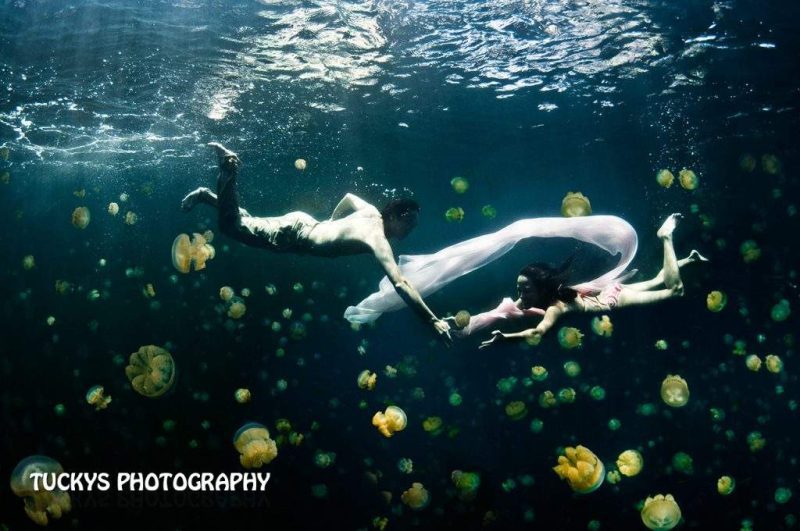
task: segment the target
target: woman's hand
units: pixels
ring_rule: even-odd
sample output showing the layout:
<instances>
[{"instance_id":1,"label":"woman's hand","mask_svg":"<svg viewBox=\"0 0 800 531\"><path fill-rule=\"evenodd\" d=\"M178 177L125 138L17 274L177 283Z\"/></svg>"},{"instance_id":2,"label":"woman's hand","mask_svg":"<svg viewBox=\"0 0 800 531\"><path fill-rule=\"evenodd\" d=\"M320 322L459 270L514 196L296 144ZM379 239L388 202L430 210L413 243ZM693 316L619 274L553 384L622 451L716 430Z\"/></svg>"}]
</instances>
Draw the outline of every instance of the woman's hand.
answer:
<instances>
[{"instance_id":1,"label":"woman's hand","mask_svg":"<svg viewBox=\"0 0 800 531\"><path fill-rule=\"evenodd\" d=\"M514 334L509 334L503 333L499 330L494 330L490 339L484 341L480 344L479 349L482 349L491 346L492 344L501 342L512 338Z\"/></svg>"}]
</instances>

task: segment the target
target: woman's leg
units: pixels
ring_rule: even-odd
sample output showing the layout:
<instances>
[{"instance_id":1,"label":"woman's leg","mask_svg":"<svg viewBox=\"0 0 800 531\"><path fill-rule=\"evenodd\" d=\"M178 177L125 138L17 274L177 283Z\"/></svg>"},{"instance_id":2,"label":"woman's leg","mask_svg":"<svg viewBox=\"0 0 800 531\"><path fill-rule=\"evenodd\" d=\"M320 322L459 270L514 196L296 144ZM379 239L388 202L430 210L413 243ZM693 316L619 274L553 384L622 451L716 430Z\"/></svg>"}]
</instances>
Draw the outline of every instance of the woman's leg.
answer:
<instances>
[{"instance_id":1,"label":"woman's leg","mask_svg":"<svg viewBox=\"0 0 800 531\"><path fill-rule=\"evenodd\" d=\"M657 236L663 241L664 251L664 258L662 270L664 274L664 284L666 288L673 291L678 295L683 295L683 285L681 280L672 238L673 233L678 221L683 215L675 213L668 217L657 232Z\"/></svg>"},{"instance_id":2,"label":"woman's leg","mask_svg":"<svg viewBox=\"0 0 800 531\"><path fill-rule=\"evenodd\" d=\"M678 214L671 214L665 221L657 232L657 236L663 241L664 251L663 267L656 279L662 280L666 289L651 291L634 290L625 285L620 293L617 306L621 307L634 305L649 304L677 296L683 296L683 285L679 273L679 265L673 246L672 236L678 220L682 216ZM698 260L701 255L697 254Z\"/></svg>"},{"instance_id":3,"label":"woman's leg","mask_svg":"<svg viewBox=\"0 0 800 531\"><path fill-rule=\"evenodd\" d=\"M655 277L649 280L630 284L624 284L624 287L636 291L646 291L651 290L663 284L664 284L664 270L662 269ZM682 268L687 264L699 261L708 261L708 259L704 257L696 250L692 250L689 255L685 258L677 261L678 268Z\"/></svg>"}]
</instances>

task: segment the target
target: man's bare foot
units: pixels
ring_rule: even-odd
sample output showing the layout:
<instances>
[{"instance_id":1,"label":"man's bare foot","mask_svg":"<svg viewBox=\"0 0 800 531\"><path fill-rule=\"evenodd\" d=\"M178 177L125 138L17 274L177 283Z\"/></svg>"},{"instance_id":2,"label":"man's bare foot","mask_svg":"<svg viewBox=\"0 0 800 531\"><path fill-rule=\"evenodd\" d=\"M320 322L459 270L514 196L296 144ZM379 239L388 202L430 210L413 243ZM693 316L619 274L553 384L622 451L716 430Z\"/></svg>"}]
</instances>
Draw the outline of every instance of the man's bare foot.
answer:
<instances>
[{"instance_id":1,"label":"man's bare foot","mask_svg":"<svg viewBox=\"0 0 800 531\"><path fill-rule=\"evenodd\" d=\"M674 213L667 217L667 218L657 232L657 238L663 239L670 238L672 234L676 227L678 220L682 219L683 215L679 213Z\"/></svg>"},{"instance_id":2,"label":"man's bare foot","mask_svg":"<svg viewBox=\"0 0 800 531\"><path fill-rule=\"evenodd\" d=\"M241 162L236 153L233 152L226 148L221 144L217 142L209 142L208 146L213 148L217 154L219 163L221 167L230 167L237 168L241 163Z\"/></svg>"},{"instance_id":3,"label":"man's bare foot","mask_svg":"<svg viewBox=\"0 0 800 531\"><path fill-rule=\"evenodd\" d=\"M185 212L189 212L195 207L197 203L201 201L203 196L212 192L209 188L201 187L191 192L186 196L185 196L181 202L181 209Z\"/></svg>"}]
</instances>

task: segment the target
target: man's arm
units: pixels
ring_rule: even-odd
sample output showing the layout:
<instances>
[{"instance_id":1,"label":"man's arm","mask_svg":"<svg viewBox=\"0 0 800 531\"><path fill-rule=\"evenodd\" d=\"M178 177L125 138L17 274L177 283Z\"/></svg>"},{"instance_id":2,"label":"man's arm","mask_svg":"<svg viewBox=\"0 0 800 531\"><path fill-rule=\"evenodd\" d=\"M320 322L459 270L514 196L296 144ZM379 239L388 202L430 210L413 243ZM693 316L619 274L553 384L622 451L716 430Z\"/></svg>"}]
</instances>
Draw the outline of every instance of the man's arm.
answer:
<instances>
[{"instance_id":1,"label":"man's arm","mask_svg":"<svg viewBox=\"0 0 800 531\"><path fill-rule=\"evenodd\" d=\"M371 204L351 193L347 193L340 201L334 209L330 218L331 221L344 217L350 213L370 207L374 208Z\"/></svg>"},{"instance_id":2,"label":"man's arm","mask_svg":"<svg viewBox=\"0 0 800 531\"><path fill-rule=\"evenodd\" d=\"M426 304L417 290L403 276L394 258L391 245L383 238L372 246L376 257L398 294L408 306L424 320L432 324L437 332L449 342L450 338L448 324L438 318Z\"/></svg>"}]
</instances>

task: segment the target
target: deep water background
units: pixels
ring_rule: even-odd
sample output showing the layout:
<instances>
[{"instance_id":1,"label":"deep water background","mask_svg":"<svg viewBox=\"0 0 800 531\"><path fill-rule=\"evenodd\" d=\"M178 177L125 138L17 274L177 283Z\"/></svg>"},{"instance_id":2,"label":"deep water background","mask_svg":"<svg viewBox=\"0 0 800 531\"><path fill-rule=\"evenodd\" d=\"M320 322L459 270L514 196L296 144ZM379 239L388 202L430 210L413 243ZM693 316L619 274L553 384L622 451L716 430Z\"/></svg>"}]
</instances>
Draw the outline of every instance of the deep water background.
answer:
<instances>
[{"instance_id":1,"label":"deep water background","mask_svg":"<svg viewBox=\"0 0 800 531\"><path fill-rule=\"evenodd\" d=\"M594 519L605 529L643 529L636 505L648 495L672 493L682 508L685 529L739 529L747 518L757 530L797 528L797 290L798 44L796 2L528 2L186 2L0 2L0 147L8 148L8 160L0 159L0 244L3 248L0 329L0 478L8 478L20 458L48 454L69 471L240 471L231 439L242 423L287 420L306 437L300 447L281 446L266 496L74 495L72 511L50 526L58 528L247 529L257 527L369 529L375 517L389 517L389 529L497 528L584 529ZM381 273L368 255L329 260L252 250L218 233L213 211L203 206L185 215L179 200L195 186L213 186L216 163L205 142L219 140L241 155L241 202L253 214L274 215L300 208L323 220L347 191L380 205L393 196L412 195L422 206L419 229L395 247L397 254L423 254L526 217L558 216L563 195L578 190L590 197L594 213L621 215L639 231L638 281L659 270L663 253L654 233L667 213L685 213L674 238L679 258L698 248L712 262L683 269L686 297L611 313L615 329L609 340L590 333L591 315L570 315L560 323L586 332L581 350L560 349L555 329L535 348L506 345L478 351L479 336L445 349L409 311L386 314L373 326L353 331L340 314L376 288ZM436 313L486 310L513 293L516 272L529 261L561 261L577 250L577 275L602 272L610 258L569 241L524 242L501 260L426 299ZM637 447L644 454L644 472L586 496L576 496L551 472L560 446L587 445L611 468L620 451ZM145 344L169 345L179 371L169 395L149 400L131 391L121 361ZM173 269L169 251L176 234L214 229L217 255L205 271L182 275ZM751 373L733 352L732 340L746 340L748 353L781 355L786 366L782 374ZM410 426L389 440L370 425L371 415L392 402L406 409ZM0 524L16 530L34 527L4 480L0 484ZM687 379L692 396L686 408L670 409L659 400L659 384L668 373ZM243 319L229 321L217 293L222 285L252 290ZM456 469L480 472L482 484L476 501L457 500L449 475ZM695 191L657 186L657 170L693 168L701 183ZM431 492L431 505L416 513L400 503L400 494L417 480ZM577 402L544 411L537 403L541 391L575 387ZM96 411L84 402L85 391L99 383L114 398L108 410ZM286 356L275 355L291 324L307 311L312 317L303 340L284 339ZM728 293L728 306L718 314L707 311L704 298L714 288ZM379 373L376 391L359 391L355 378L365 367ZM503 409L512 400L525 400L530 413L523 421L510 421ZM85 231L72 227L69 216L77 206L88 206L93 216ZM670 468L677 451L692 455L695 472L686 476ZM537 363L549 368L549 380L524 388L522 381ZM728 498L716 494L716 479L725 473L736 478L737 490ZM435 438L422 430L423 419L440 415L448 430ZM771 308L785 298L795 312L783 323L770 319ZM745 263L738 248L750 239L763 250L757 262ZM334 465L323 470L313 464L316 450L337 453ZM750 452L746 435L759 430L768 443L761 452ZM509 395L500 395L496 381L512 375L521 380ZM253 402L240 406L232 397L238 386L252 390ZM580 362L582 374L570 380L561 368L567 359ZM463 223L448 223L443 213L452 206L465 209ZM449 183L455 175L468 178L470 189L458 196ZM770 174L759 162L765 153L778 157L780 169ZM787 505L774 502L778 486L796 492ZM606 399L595 402L585 391L594 384L606 388ZM395 465L402 456L414 460L413 474L402 474ZM739 165L745 153L758 161L752 172ZM387 364L404 369L393 380L382 373ZM656 404L652 417L636 413L642 403ZM74 290L57 294L55 280L67 280ZM724 409L724 422L712 422L710 407ZM120 202L120 216L105 213L109 201ZM530 432L532 418L544 420L543 433ZM454 389L464 398L457 408L447 402ZM498 210L493 220L480 214L487 203ZM312 495L312 485L327 485L325 498ZM139 215L135 225L122 222L127 210ZM147 282L157 291L153 300L141 294ZM303 173L292 166L300 156L309 162ZM24 256L34 255L35 268L23 269ZM622 422L618 432L607 429L612 416ZM653 347L658 338L670 343L664 352ZM500 486L510 478L517 484L509 493Z\"/></svg>"}]
</instances>

